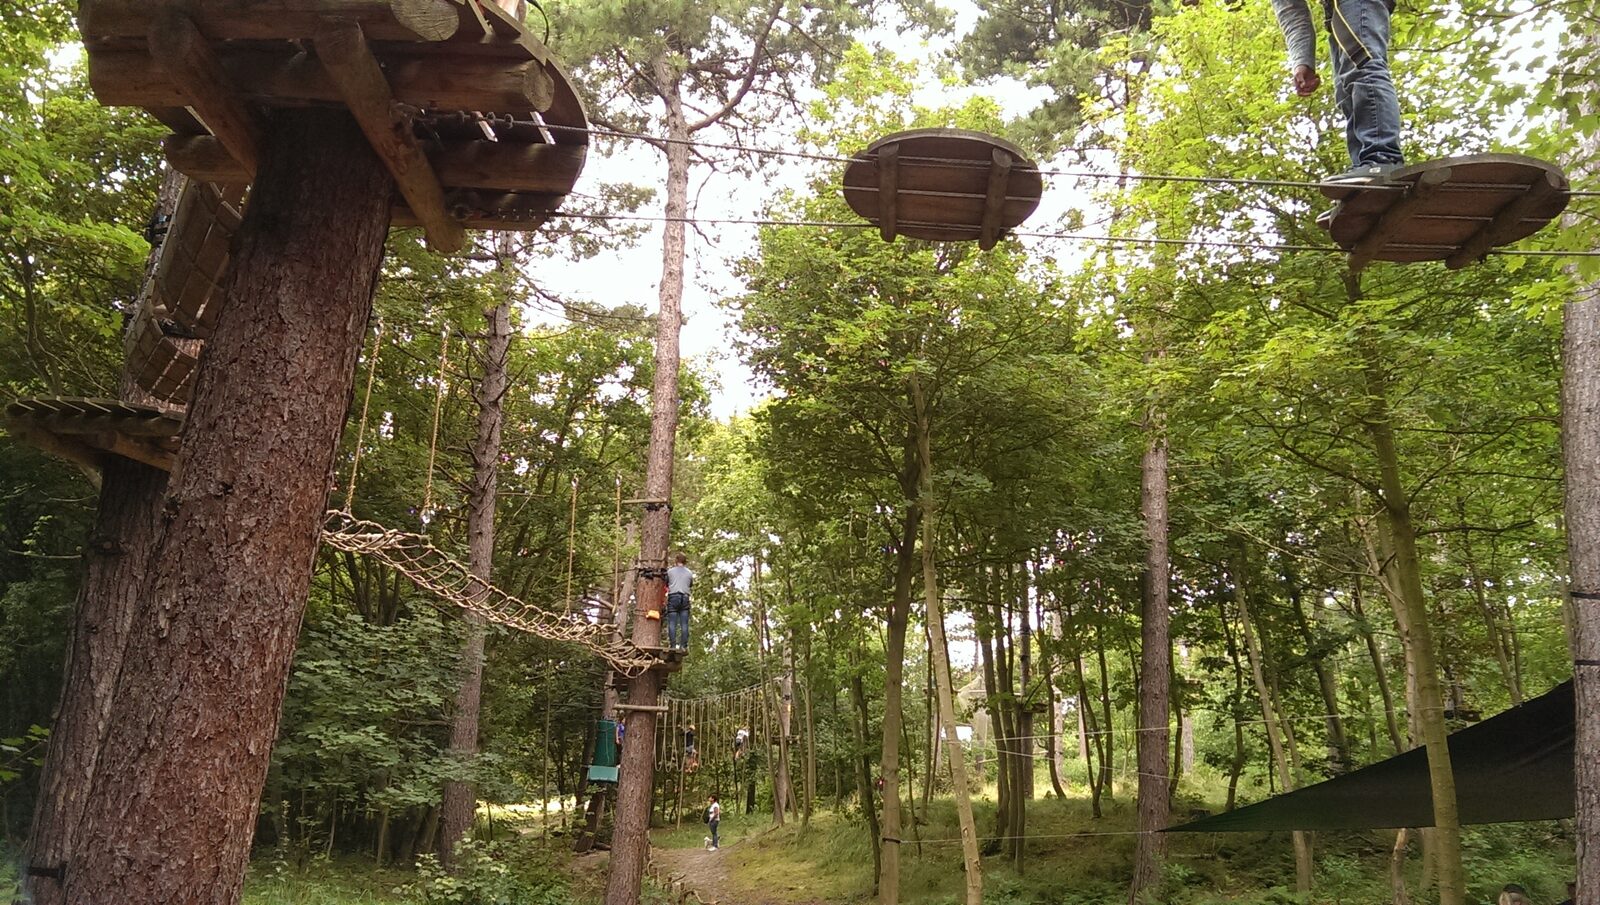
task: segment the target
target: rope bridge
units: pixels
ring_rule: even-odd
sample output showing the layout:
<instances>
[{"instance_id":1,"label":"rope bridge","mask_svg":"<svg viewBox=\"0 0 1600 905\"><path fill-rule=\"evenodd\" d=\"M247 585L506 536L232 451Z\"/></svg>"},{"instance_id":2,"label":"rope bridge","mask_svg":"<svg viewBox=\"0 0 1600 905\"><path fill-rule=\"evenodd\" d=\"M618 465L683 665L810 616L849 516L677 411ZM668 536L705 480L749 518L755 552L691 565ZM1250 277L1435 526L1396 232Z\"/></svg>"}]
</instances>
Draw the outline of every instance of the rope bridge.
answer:
<instances>
[{"instance_id":1,"label":"rope bridge","mask_svg":"<svg viewBox=\"0 0 1600 905\"><path fill-rule=\"evenodd\" d=\"M323 543L343 552L374 557L397 571L417 586L446 602L482 616L487 621L555 641L580 645L606 661L613 670L633 678L656 666L657 658L627 641L616 638L610 625L596 624L575 613L552 611L524 602L470 572L466 566L439 549L425 535L389 529L370 521L361 520L344 511L330 511L323 529Z\"/></svg>"}]
</instances>

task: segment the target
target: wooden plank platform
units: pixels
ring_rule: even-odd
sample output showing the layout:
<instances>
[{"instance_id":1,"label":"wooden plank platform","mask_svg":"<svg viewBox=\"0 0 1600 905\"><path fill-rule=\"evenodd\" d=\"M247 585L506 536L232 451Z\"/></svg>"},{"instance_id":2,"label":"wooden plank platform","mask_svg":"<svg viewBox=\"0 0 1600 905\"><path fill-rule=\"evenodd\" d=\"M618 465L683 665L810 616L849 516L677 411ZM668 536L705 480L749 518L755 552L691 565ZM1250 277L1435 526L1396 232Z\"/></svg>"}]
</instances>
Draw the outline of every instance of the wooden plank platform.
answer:
<instances>
[{"instance_id":1,"label":"wooden plank platform","mask_svg":"<svg viewBox=\"0 0 1600 905\"><path fill-rule=\"evenodd\" d=\"M589 121L575 89L555 58L524 25L524 0L81 0L78 20L87 51L91 85L103 104L143 106L173 128L168 155L177 169L201 180L244 187L252 175L266 108L336 105L350 108L398 183L405 203L397 209L398 225L424 225L431 245L447 252L460 246L462 228L532 231L544 223L572 189L586 160Z\"/></svg>"},{"instance_id":2,"label":"wooden plank platform","mask_svg":"<svg viewBox=\"0 0 1600 905\"><path fill-rule=\"evenodd\" d=\"M873 143L847 165L843 180L845 200L858 215L879 226L881 237L890 242L898 235L937 241L977 241L986 251L1036 210L1044 187L1038 169L1020 148L991 135L959 129L923 129L896 133Z\"/></svg>"},{"instance_id":3,"label":"wooden plank platform","mask_svg":"<svg viewBox=\"0 0 1600 905\"><path fill-rule=\"evenodd\" d=\"M4 418L8 430L46 451L95 468L104 454L115 454L166 470L171 469L182 419L158 408L128 404L116 400L82 397L40 397L15 400L5 408Z\"/></svg>"},{"instance_id":4,"label":"wooden plank platform","mask_svg":"<svg viewBox=\"0 0 1600 905\"><path fill-rule=\"evenodd\" d=\"M1569 201L1569 186L1564 172L1553 164L1517 154L1486 154L1433 160L1395 170L1384 183L1361 187L1324 186L1323 194L1338 203L1326 227L1335 243L1352 253L1352 266L1359 268L1370 261L1412 262L1442 260L1455 269L1479 261L1493 248L1509 244L1535 233L1560 215Z\"/></svg>"}]
</instances>

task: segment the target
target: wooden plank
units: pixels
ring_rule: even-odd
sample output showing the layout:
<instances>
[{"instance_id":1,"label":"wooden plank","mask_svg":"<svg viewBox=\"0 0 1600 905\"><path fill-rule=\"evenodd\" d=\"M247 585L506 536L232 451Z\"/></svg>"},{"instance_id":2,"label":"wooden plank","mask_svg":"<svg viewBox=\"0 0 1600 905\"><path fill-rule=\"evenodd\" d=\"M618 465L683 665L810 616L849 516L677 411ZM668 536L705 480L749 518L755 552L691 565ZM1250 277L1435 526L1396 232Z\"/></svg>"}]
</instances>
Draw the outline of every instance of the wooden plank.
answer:
<instances>
[{"instance_id":1,"label":"wooden plank","mask_svg":"<svg viewBox=\"0 0 1600 905\"><path fill-rule=\"evenodd\" d=\"M981 249L986 251L992 249L1001 235L1003 214L1005 209L1013 159L1009 153L999 148L994 148L992 155L978 241Z\"/></svg>"},{"instance_id":2,"label":"wooden plank","mask_svg":"<svg viewBox=\"0 0 1600 905\"><path fill-rule=\"evenodd\" d=\"M899 182L898 173L899 149L897 145L888 145L880 151L877 157L878 195L876 208L878 213L880 236L885 242L893 242L898 232L899 194Z\"/></svg>"},{"instance_id":3,"label":"wooden plank","mask_svg":"<svg viewBox=\"0 0 1600 905\"><path fill-rule=\"evenodd\" d=\"M317 52L372 147L389 170L409 207L422 219L429 242L436 250L447 253L459 250L465 243L465 231L446 212L442 187L412 133L409 118L398 112L382 73L358 25L347 23L330 27L313 39Z\"/></svg>"},{"instance_id":4,"label":"wooden plank","mask_svg":"<svg viewBox=\"0 0 1600 905\"><path fill-rule=\"evenodd\" d=\"M253 178L256 171L263 129L253 114L232 90L227 77L206 39L188 17L170 10L155 23L148 37L151 54L186 91L192 100L191 106L212 132Z\"/></svg>"},{"instance_id":5,"label":"wooden plank","mask_svg":"<svg viewBox=\"0 0 1600 905\"><path fill-rule=\"evenodd\" d=\"M572 189L586 161L587 152L583 146L528 145L505 142L471 141L444 143L424 141L419 143L441 184L448 187L563 195ZM164 145L168 162L176 169L193 179L206 182L233 183L242 178L243 172L215 139L209 136L171 136Z\"/></svg>"},{"instance_id":6,"label":"wooden plank","mask_svg":"<svg viewBox=\"0 0 1600 905\"><path fill-rule=\"evenodd\" d=\"M1480 228L1455 252L1445 259L1449 269L1458 269L1481 260L1490 249L1525 235L1522 225L1530 213L1540 210L1549 200L1564 192L1564 182L1555 173L1545 172L1542 178L1532 183L1525 192L1495 213L1492 220Z\"/></svg>"},{"instance_id":7,"label":"wooden plank","mask_svg":"<svg viewBox=\"0 0 1600 905\"><path fill-rule=\"evenodd\" d=\"M428 109L520 111L548 109L556 89L551 74L537 62L517 62L477 57L445 58L390 52L378 58L397 101ZM268 106L300 106L309 103L343 102L342 96L316 58L287 44L276 50L250 46L223 48L218 55L223 69L242 99ZM184 85L175 80L144 50L103 49L89 52L88 71L91 86L102 105L155 108L182 108L193 102Z\"/></svg>"},{"instance_id":8,"label":"wooden plank","mask_svg":"<svg viewBox=\"0 0 1600 905\"><path fill-rule=\"evenodd\" d=\"M1407 191L1404 197L1392 204L1381 216L1373 227L1352 249L1350 264L1351 269L1358 271L1365 267L1379 250L1407 226L1412 214L1426 205L1439 188L1450 179L1451 171L1448 167L1425 172Z\"/></svg>"},{"instance_id":9,"label":"wooden plank","mask_svg":"<svg viewBox=\"0 0 1600 905\"><path fill-rule=\"evenodd\" d=\"M374 40L441 42L453 36L459 25L455 4L449 0L80 0L78 20L81 32L92 50L96 44L126 37L143 38L150 32L154 17L167 10L181 9L194 18L201 31L214 40L297 40L312 37L332 19L356 24Z\"/></svg>"}]
</instances>

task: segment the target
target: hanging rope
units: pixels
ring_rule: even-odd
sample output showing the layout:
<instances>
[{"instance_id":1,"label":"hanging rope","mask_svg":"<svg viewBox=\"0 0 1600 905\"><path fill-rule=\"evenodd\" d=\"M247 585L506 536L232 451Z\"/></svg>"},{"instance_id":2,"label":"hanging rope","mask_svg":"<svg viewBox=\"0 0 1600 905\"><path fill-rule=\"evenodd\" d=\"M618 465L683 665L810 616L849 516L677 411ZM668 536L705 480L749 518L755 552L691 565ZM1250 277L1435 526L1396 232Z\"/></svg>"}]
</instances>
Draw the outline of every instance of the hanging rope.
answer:
<instances>
[{"instance_id":1,"label":"hanging rope","mask_svg":"<svg viewBox=\"0 0 1600 905\"><path fill-rule=\"evenodd\" d=\"M328 512L322 541L337 550L353 554L372 556L408 578L412 583L449 603L482 616L485 620L554 641L578 644L606 661L612 669L629 677L640 676L657 663L656 657L613 635L611 625L589 622L581 614L561 613L522 601L474 574L466 566L435 547L426 535L388 529L374 522L359 520L347 512Z\"/></svg>"},{"instance_id":2,"label":"hanging rope","mask_svg":"<svg viewBox=\"0 0 1600 905\"><path fill-rule=\"evenodd\" d=\"M423 505L420 514L421 520L426 523L432 508L433 485L442 403L446 390L446 377L448 360L449 330L447 326L442 334L435 407L434 408Z\"/></svg>"},{"instance_id":3,"label":"hanging rope","mask_svg":"<svg viewBox=\"0 0 1600 905\"><path fill-rule=\"evenodd\" d=\"M376 324L373 345L373 351L369 361L369 372L365 390L345 502L344 511L353 511L353 502L356 492L358 472L367 429L370 405L385 326L380 317Z\"/></svg>"}]
</instances>

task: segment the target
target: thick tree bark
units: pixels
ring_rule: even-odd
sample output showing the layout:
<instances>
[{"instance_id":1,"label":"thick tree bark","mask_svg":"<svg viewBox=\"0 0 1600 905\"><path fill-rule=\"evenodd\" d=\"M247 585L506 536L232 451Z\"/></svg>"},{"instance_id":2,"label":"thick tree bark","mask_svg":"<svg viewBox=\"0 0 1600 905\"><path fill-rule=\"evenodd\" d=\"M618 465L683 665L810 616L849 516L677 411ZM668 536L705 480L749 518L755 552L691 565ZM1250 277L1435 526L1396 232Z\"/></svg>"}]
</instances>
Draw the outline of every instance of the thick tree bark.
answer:
<instances>
[{"instance_id":1,"label":"thick tree bark","mask_svg":"<svg viewBox=\"0 0 1600 905\"><path fill-rule=\"evenodd\" d=\"M1422 741L1427 750L1434 817L1433 840L1440 905L1464 905L1465 893L1454 777L1449 753L1438 669L1428 615L1409 497L1401 478L1399 456L1387 403L1386 380L1381 362L1370 345L1363 348L1369 408L1364 423L1379 465L1382 493L1382 521L1391 554L1389 569L1395 589L1395 615L1416 685L1417 721ZM1359 288L1351 278L1351 297L1359 297Z\"/></svg>"},{"instance_id":2,"label":"thick tree bark","mask_svg":"<svg viewBox=\"0 0 1600 905\"><path fill-rule=\"evenodd\" d=\"M681 92L682 75L664 55L652 62L656 85L665 92L668 173L656 344L650 442L643 497L664 502L672 495L675 441L679 410L678 379L690 158L687 142L689 134ZM647 855L651 789L654 785L656 714L650 711L631 711L621 751L616 819L605 898L606 905L638 905ZM640 561L650 572L641 569L632 639L640 647L660 648L662 596L670 533L670 509L661 504L648 505L642 519ZM663 674L653 670L629 681L629 703L653 707L659 701Z\"/></svg>"},{"instance_id":3,"label":"thick tree bark","mask_svg":"<svg viewBox=\"0 0 1600 905\"><path fill-rule=\"evenodd\" d=\"M1582 274L1575 264L1570 269L1579 293L1564 308L1562 404L1562 445L1566 476L1564 505L1569 565L1571 572L1569 619L1572 629L1571 646L1575 664L1576 726L1576 772L1577 902L1600 901L1600 757L1593 752L1600 751L1600 283ZM1600 132L1590 129L1585 142L1582 173L1574 173L1574 181L1590 181L1600 168ZM1592 93L1586 103L1588 114L1597 106ZM1578 226L1577 215L1568 215L1569 226Z\"/></svg>"},{"instance_id":4,"label":"thick tree bark","mask_svg":"<svg viewBox=\"0 0 1600 905\"><path fill-rule=\"evenodd\" d=\"M503 274L500 300L486 315L487 328L481 360L482 376L474 394L478 410L475 439L472 448L473 474L468 496L468 522L469 568L476 577L492 582L494 557L497 478L503 420L503 402L507 386L507 366L511 336L510 301L511 272L515 266L509 232L500 234L497 267ZM486 622L481 615L468 611L463 615L466 631L460 667L461 678L454 704L449 751L458 768L465 768L477 754L483 674ZM470 833L475 822L476 800L474 785L464 780L451 780L444 785L441 807L440 861L453 870L455 846Z\"/></svg>"},{"instance_id":5,"label":"thick tree bark","mask_svg":"<svg viewBox=\"0 0 1600 905\"><path fill-rule=\"evenodd\" d=\"M235 243L233 265L222 289L226 306L206 352L165 503L166 532L151 562L111 710L112 716L79 839L79 855L66 874L66 901L78 905L116 901L209 904L238 902L256 814L314 562L335 457L388 226L392 181L346 113L289 109L274 114L253 195Z\"/></svg>"},{"instance_id":6,"label":"thick tree bark","mask_svg":"<svg viewBox=\"0 0 1600 905\"><path fill-rule=\"evenodd\" d=\"M117 456L107 456L102 463L99 505L84 556L84 571L78 592L62 691L41 776L39 796L28 841L26 864L42 870L66 869L73 861L73 838L86 806L109 717L109 708L149 559L161 536L161 508L168 480L167 472ZM187 180L175 171L168 171L160 188L155 214L170 221ZM22 877L34 905L56 905L63 900L64 886L57 879ZM162 244L151 249L139 303L128 329L130 338L141 329ZM138 389L129 361L121 374L119 395L124 401L141 402L148 398Z\"/></svg>"},{"instance_id":7,"label":"thick tree bark","mask_svg":"<svg viewBox=\"0 0 1600 905\"><path fill-rule=\"evenodd\" d=\"M1167 827L1170 808L1169 775L1169 706L1172 660L1172 648L1170 636L1167 485L1167 443L1154 413L1146 428L1150 438L1142 463L1142 511L1147 555L1141 577L1141 663L1139 681L1139 735L1135 746L1138 775L1138 830L1133 877L1128 898L1131 905L1154 901L1167 839L1159 831Z\"/></svg>"}]
</instances>

